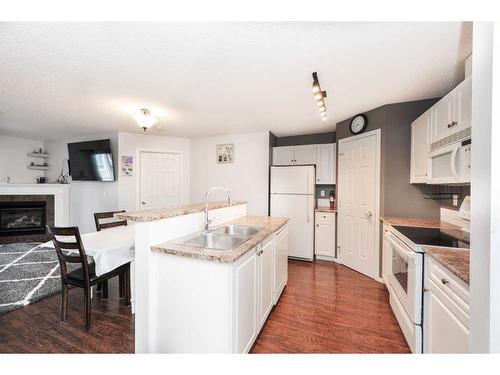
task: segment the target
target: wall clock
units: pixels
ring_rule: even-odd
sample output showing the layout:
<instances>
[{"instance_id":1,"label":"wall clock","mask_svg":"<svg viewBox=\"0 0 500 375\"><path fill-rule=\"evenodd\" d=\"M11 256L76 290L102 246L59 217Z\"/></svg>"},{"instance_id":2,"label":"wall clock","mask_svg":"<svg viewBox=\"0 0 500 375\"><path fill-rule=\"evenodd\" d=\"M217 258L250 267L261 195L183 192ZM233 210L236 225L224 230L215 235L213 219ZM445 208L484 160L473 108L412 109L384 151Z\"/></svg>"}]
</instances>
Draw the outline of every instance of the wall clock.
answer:
<instances>
[{"instance_id":1,"label":"wall clock","mask_svg":"<svg viewBox=\"0 0 500 375\"><path fill-rule=\"evenodd\" d=\"M358 134L362 133L366 128L368 124L368 121L366 115L362 114L357 114L359 115L354 116L350 124L350 129L351 133L355 135Z\"/></svg>"}]
</instances>

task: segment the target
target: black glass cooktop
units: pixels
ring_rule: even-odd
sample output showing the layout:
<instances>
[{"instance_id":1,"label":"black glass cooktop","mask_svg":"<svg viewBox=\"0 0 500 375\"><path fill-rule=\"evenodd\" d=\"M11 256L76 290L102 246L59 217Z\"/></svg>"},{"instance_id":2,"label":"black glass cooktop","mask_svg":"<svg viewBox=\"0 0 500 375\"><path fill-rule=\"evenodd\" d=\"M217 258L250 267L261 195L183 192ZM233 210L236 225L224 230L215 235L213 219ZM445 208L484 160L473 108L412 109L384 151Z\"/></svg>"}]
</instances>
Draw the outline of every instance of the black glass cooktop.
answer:
<instances>
[{"instance_id":1,"label":"black glass cooktop","mask_svg":"<svg viewBox=\"0 0 500 375\"><path fill-rule=\"evenodd\" d=\"M410 240L417 245L439 246L446 247L450 247L469 248L469 243L463 239L459 239L436 228L409 227L401 226L394 226L395 229Z\"/></svg>"}]
</instances>

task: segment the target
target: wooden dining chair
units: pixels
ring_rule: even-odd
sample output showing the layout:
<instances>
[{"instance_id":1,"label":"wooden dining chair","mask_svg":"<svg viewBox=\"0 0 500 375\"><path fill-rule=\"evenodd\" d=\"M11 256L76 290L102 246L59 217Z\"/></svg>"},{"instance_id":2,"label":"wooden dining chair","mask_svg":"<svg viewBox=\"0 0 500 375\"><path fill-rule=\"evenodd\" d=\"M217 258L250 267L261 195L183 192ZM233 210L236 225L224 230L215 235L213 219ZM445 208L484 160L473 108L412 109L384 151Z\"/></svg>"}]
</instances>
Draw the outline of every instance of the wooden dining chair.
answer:
<instances>
[{"instance_id":1,"label":"wooden dining chair","mask_svg":"<svg viewBox=\"0 0 500 375\"><path fill-rule=\"evenodd\" d=\"M123 220L107 221L101 222L101 220L111 219L114 218L114 214L123 213L126 211L124 209L119 211L114 211L106 212L94 213L94 219L97 231L101 231L103 229L115 227L120 226L127 226L127 221ZM107 282L97 284L97 291L101 292L101 296L104 300L108 298L108 287ZM124 292L125 288L130 288L126 284L123 276L119 275L119 297L123 298L125 294Z\"/></svg>"},{"instance_id":2,"label":"wooden dining chair","mask_svg":"<svg viewBox=\"0 0 500 375\"><path fill-rule=\"evenodd\" d=\"M62 298L60 314L60 320L63 321L66 319L68 300L68 286L83 288L84 292L85 326L87 330L90 329L91 306L91 297L90 288L98 283L104 282L118 275L122 275L127 282L130 278L130 263L128 263L100 276L96 276L95 271L95 262L89 261L84 249L78 227L53 227L46 225L47 231L53 241L59 262L60 268L62 287ZM130 304L130 291L126 288L124 291L127 305ZM68 264L80 264L80 267L72 271L68 271ZM64 235L64 239L57 238ZM68 240L67 236L72 237ZM68 254L67 250L71 251Z\"/></svg>"}]
</instances>

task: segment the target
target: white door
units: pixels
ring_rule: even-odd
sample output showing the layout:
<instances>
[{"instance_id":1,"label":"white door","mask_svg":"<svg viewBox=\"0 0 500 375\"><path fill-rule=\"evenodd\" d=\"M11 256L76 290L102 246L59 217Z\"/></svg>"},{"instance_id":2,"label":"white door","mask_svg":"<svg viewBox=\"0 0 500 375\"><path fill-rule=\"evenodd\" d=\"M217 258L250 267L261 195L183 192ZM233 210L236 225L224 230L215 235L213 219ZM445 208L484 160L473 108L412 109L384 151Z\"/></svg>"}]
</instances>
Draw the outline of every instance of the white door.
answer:
<instances>
[{"instance_id":1,"label":"white door","mask_svg":"<svg viewBox=\"0 0 500 375\"><path fill-rule=\"evenodd\" d=\"M303 145L301 146L294 146L294 165L308 165L316 163L316 145Z\"/></svg>"},{"instance_id":2,"label":"white door","mask_svg":"<svg viewBox=\"0 0 500 375\"><path fill-rule=\"evenodd\" d=\"M428 110L411 124L411 160L410 183L426 183L427 179L428 159L428 130L430 126L432 110Z\"/></svg>"},{"instance_id":3,"label":"white door","mask_svg":"<svg viewBox=\"0 0 500 375\"><path fill-rule=\"evenodd\" d=\"M287 282L288 266L288 249L289 245L288 232L288 227L286 226L276 234L274 248L274 291L273 302L275 306Z\"/></svg>"},{"instance_id":4,"label":"white door","mask_svg":"<svg viewBox=\"0 0 500 375\"><path fill-rule=\"evenodd\" d=\"M271 240L262 246L261 250L257 253L258 257L259 281L259 328L263 326L273 306L273 272L274 242L275 241Z\"/></svg>"},{"instance_id":5,"label":"white door","mask_svg":"<svg viewBox=\"0 0 500 375\"><path fill-rule=\"evenodd\" d=\"M181 204L180 197L181 193L180 188L180 155L175 153L147 152L141 152L140 156L140 205L141 209L148 209L169 207Z\"/></svg>"},{"instance_id":6,"label":"white door","mask_svg":"<svg viewBox=\"0 0 500 375\"><path fill-rule=\"evenodd\" d=\"M454 120L453 118L454 108L455 92L451 91L437 103L432 107L433 114L431 138L431 143L435 142L453 133L451 129L451 124Z\"/></svg>"},{"instance_id":7,"label":"white door","mask_svg":"<svg viewBox=\"0 0 500 375\"><path fill-rule=\"evenodd\" d=\"M465 129L471 126L471 116L472 94L472 77L468 77L463 81L454 89L455 93L455 106L454 121L457 123L452 127L452 131L455 133Z\"/></svg>"},{"instance_id":8,"label":"white door","mask_svg":"<svg viewBox=\"0 0 500 375\"><path fill-rule=\"evenodd\" d=\"M273 150L273 165L291 165L293 164L294 154L294 147L292 146L288 146L286 147L274 147Z\"/></svg>"},{"instance_id":9,"label":"white door","mask_svg":"<svg viewBox=\"0 0 500 375\"><path fill-rule=\"evenodd\" d=\"M448 299L440 289L436 286L432 280L427 279L428 281L427 285L428 289L424 295L424 333L424 353L469 353L469 330L460 320L447 305L452 306L456 306L452 301Z\"/></svg>"},{"instance_id":10,"label":"white door","mask_svg":"<svg viewBox=\"0 0 500 375\"><path fill-rule=\"evenodd\" d=\"M289 219L288 225L289 231L289 243L288 256L308 260L313 260L314 232L313 218L314 202L314 195L271 194L271 216L288 217Z\"/></svg>"},{"instance_id":11,"label":"white door","mask_svg":"<svg viewBox=\"0 0 500 375\"><path fill-rule=\"evenodd\" d=\"M254 253L235 268L235 312L236 316L235 321L235 344L237 353L248 353L253 343L257 333L257 321L258 323L257 310L257 256L254 249L250 251Z\"/></svg>"},{"instance_id":12,"label":"white door","mask_svg":"<svg viewBox=\"0 0 500 375\"><path fill-rule=\"evenodd\" d=\"M338 198L338 243L340 255L340 261L347 266L371 277L376 277L378 273L378 229L380 185L380 129L360 135L344 139L338 142L339 151Z\"/></svg>"},{"instance_id":13,"label":"white door","mask_svg":"<svg viewBox=\"0 0 500 375\"><path fill-rule=\"evenodd\" d=\"M318 144L317 147L316 174L316 184L335 184L335 144Z\"/></svg>"},{"instance_id":14,"label":"white door","mask_svg":"<svg viewBox=\"0 0 500 375\"><path fill-rule=\"evenodd\" d=\"M329 214L317 212L315 216L315 254L322 256L335 257L335 214Z\"/></svg>"}]
</instances>

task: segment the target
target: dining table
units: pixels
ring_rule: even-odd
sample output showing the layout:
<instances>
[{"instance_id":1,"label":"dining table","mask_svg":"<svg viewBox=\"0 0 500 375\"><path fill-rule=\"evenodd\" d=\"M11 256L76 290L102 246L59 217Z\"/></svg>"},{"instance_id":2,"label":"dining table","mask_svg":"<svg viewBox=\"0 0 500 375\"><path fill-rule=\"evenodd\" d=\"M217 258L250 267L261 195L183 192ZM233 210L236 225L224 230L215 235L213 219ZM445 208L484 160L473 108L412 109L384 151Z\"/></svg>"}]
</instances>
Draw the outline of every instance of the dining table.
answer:
<instances>
[{"instance_id":1,"label":"dining table","mask_svg":"<svg viewBox=\"0 0 500 375\"><path fill-rule=\"evenodd\" d=\"M81 234L82 242L86 255L92 258L95 264L95 272L96 276L100 276L109 272L127 263L131 262L131 296L132 312L134 312L135 292L135 272L134 262L135 256L134 252L135 248L135 236L134 225L128 226L121 226L104 229L100 231L92 232ZM41 245L45 247L54 248L53 241L49 241ZM64 240L64 236L58 236L59 239Z\"/></svg>"}]
</instances>

